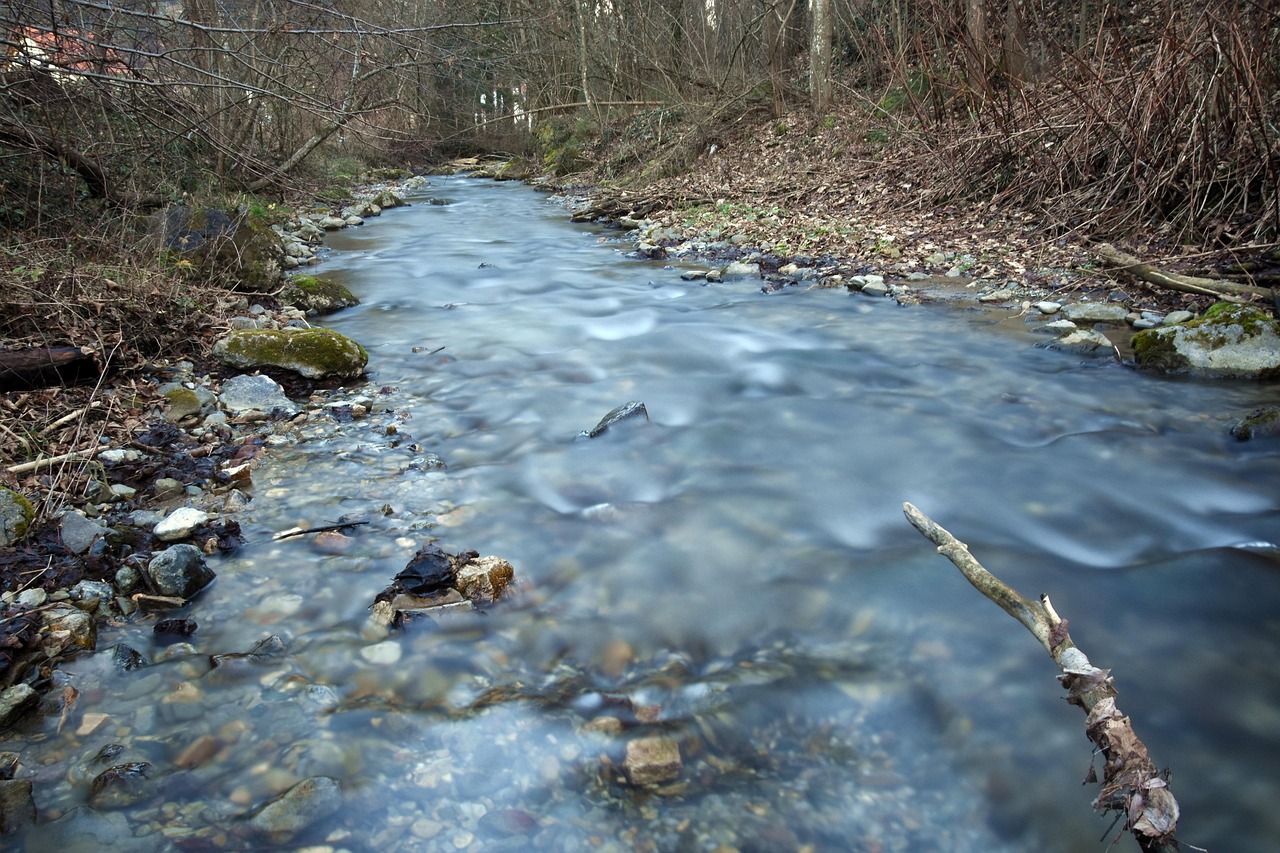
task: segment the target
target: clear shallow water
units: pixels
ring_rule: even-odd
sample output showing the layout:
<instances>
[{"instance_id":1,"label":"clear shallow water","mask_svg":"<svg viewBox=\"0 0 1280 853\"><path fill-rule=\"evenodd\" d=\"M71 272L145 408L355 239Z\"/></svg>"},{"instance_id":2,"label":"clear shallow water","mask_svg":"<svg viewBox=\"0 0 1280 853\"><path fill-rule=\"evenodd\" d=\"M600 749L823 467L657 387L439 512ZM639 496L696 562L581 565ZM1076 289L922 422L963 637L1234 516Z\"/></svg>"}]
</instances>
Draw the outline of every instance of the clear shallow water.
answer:
<instances>
[{"instance_id":1,"label":"clear shallow water","mask_svg":"<svg viewBox=\"0 0 1280 853\"><path fill-rule=\"evenodd\" d=\"M393 388L363 422L303 425L257 469L247 548L215 565L220 580L192 606L198 654L130 673L114 673L109 649L75 665L83 706L110 717L92 734L28 732L13 739L27 766L44 766L36 801L50 818L85 802L83 759L115 741L157 767L162 794L116 812L114 844L258 847L238 818L300 778L327 774L343 781L343 807L293 842L353 850L630 849L1095 850L1107 825L1090 815L1083 714L1063 703L1052 663L1023 629L979 596L901 517L907 499L956 533L989 568L1028 594L1049 592L1082 648L1116 675L1122 702L1158 762L1172 765L1184 841L1214 850L1266 850L1280 844L1280 770L1273 761L1280 735L1280 574L1276 444L1236 444L1226 432L1237 415L1275 398L1274 386L1166 381L1036 348L986 316L796 288L765 296L752 284L699 286L660 264L622 258L609 234L569 223L564 211L525 186L448 178L429 191L450 205L417 204L330 239L337 253L323 266L364 301L327 322L371 350L369 389ZM382 640L363 625L372 598L428 539L447 549L507 557L528 589L518 603ZM627 739L660 732L680 742L682 779L660 795L633 791L615 780ZM353 513L370 518L346 555L321 554L307 540L270 541L271 532ZM576 434L628 399L645 401L652 422L581 441ZM246 650L269 633L283 638L286 651L264 662L209 670L204 654ZM104 635L155 655L147 622ZM183 750L206 735L217 751L190 769L177 766ZM586 726L597 716L618 716L626 731L609 736ZM49 832L31 837L30 849L53 847Z\"/></svg>"}]
</instances>

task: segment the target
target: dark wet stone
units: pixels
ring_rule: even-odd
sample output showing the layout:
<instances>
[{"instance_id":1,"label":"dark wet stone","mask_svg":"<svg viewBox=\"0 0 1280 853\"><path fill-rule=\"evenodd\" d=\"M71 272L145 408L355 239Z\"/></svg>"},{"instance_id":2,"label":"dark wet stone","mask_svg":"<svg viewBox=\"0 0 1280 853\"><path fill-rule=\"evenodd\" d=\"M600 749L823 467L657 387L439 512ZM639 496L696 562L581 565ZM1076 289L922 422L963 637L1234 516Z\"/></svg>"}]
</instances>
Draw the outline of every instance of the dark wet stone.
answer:
<instances>
[{"instance_id":1,"label":"dark wet stone","mask_svg":"<svg viewBox=\"0 0 1280 853\"><path fill-rule=\"evenodd\" d=\"M612 427L626 420L636 419L649 420L646 406L643 402L631 401L610 411L601 419L597 425L590 430L581 432L579 437L594 438L602 434Z\"/></svg>"},{"instance_id":2,"label":"dark wet stone","mask_svg":"<svg viewBox=\"0 0 1280 853\"><path fill-rule=\"evenodd\" d=\"M121 754L125 751L125 746L118 743L112 743L103 746L90 762L97 764L103 764L108 762Z\"/></svg>"},{"instance_id":3,"label":"dark wet stone","mask_svg":"<svg viewBox=\"0 0 1280 853\"><path fill-rule=\"evenodd\" d=\"M160 595L187 599L194 595L214 580L216 574L206 565L203 553L197 548L188 544L178 544L170 547L155 555L146 567L146 575L155 591Z\"/></svg>"},{"instance_id":4,"label":"dark wet stone","mask_svg":"<svg viewBox=\"0 0 1280 853\"><path fill-rule=\"evenodd\" d=\"M147 778L152 766L146 762L131 762L111 767L96 776L91 784L89 802L94 808L102 809L121 808L138 802L150 794Z\"/></svg>"},{"instance_id":5,"label":"dark wet stone","mask_svg":"<svg viewBox=\"0 0 1280 853\"><path fill-rule=\"evenodd\" d=\"M172 642L179 638L191 637L198 630L198 623L192 618L170 618L158 621L153 627L153 632L159 642Z\"/></svg>"},{"instance_id":6,"label":"dark wet stone","mask_svg":"<svg viewBox=\"0 0 1280 853\"><path fill-rule=\"evenodd\" d=\"M394 580L400 591L425 596L436 594L452 588L455 577L455 569L450 556L434 545L428 545L418 551L405 568L395 576Z\"/></svg>"},{"instance_id":7,"label":"dark wet stone","mask_svg":"<svg viewBox=\"0 0 1280 853\"><path fill-rule=\"evenodd\" d=\"M32 792L32 784L30 780L0 780L0 835L10 835L21 831L35 823L37 814Z\"/></svg>"},{"instance_id":8,"label":"dark wet stone","mask_svg":"<svg viewBox=\"0 0 1280 853\"><path fill-rule=\"evenodd\" d=\"M322 818L334 813L342 803L342 787L336 778L324 776L306 778L259 809L249 820L250 827L271 837L275 841L282 843Z\"/></svg>"},{"instance_id":9,"label":"dark wet stone","mask_svg":"<svg viewBox=\"0 0 1280 853\"><path fill-rule=\"evenodd\" d=\"M150 662L139 652L126 644L122 643L115 645L113 653L113 660L117 668L127 672L148 666Z\"/></svg>"},{"instance_id":10,"label":"dark wet stone","mask_svg":"<svg viewBox=\"0 0 1280 853\"><path fill-rule=\"evenodd\" d=\"M234 661L246 661L252 663L264 662L283 653L286 649L284 642L279 636L273 635L258 642L248 652L211 655L211 659L214 666L221 666Z\"/></svg>"}]
</instances>

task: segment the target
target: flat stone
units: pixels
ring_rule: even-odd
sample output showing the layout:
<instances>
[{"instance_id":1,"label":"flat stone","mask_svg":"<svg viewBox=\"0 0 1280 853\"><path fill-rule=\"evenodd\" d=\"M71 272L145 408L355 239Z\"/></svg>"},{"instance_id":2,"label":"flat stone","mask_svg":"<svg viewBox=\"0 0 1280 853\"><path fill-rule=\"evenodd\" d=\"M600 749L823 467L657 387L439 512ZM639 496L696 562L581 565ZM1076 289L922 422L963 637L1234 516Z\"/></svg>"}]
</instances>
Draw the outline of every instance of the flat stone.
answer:
<instances>
[{"instance_id":1,"label":"flat stone","mask_svg":"<svg viewBox=\"0 0 1280 853\"><path fill-rule=\"evenodd\" d=\"M209 514L203 510L198 510L194 507L182 506L173 511L150 532L163 542L175 542L179 539L185 539L203 525L209 521Z\"/></svg>"},{"instance_id":2,"label":"flat stone","mask_svg":"<svg viewBox=\"0 0 1280 853\"><path fill-rule=\"evenodd\" d=\"M1163 320L1164 325L1168 326L1187 322L1194 319L1195 316L1192 312L1183 310L1178 310L1167 313L1164 317Z\"/></svg>"},{"instance_id":3,"label":"flat stone","mask_svg":"<svg viewBox=\"0 0 1280 853\"><path fill-rule=\"evenodd\" d=\"M652 736L630 740L627 745L624 766L631 784L639 786L657 784L678 778L682 764L678 744L674 739L658 736Z\"/></svg>"},{"instance_id":4,"label":"flat stone","mask_svg":"<svg viewBox=\"0 0 1280 853\"><path fill-rule=\"evenodd\" d=\"M220 405L235 415L250 411L257 411L269 413L279 410L290 416L297 414L301 409L286 396L283 388L269 377L261 375L240 375L227 380L223 385L222 392L219 398Z\"/></svg>"},{"instance_id":5,"label":"flat stone","mask_svg":"<svg viewBox=\"0 0 1280 853\"><path fill-rule=\"evenodd\" d=\"M342 789L338 780L328 776L315 776L303 780L259 809L248 821L250 828L269 836L277 843L284 842L321 819L336 813L342 802Z\"/></svg>"},{"instance_id":6,"label":"flat stone","mask_svg":"<svg viewBox=\"0 0 1280 853\"><path fill-rule=\"evenodd\" d=\"M1035 307L1041 314L1048 315L1056 314L1063 307L1060 303L1046 300L1036 303Z\"/></svg>"},{"instance_id":7,"label":"flat stone","mask_svg":"<svg viewBox=\"0 0 1280 853\"><path fill-rule=\"evenodd\" d=\"M87 553L96 540L110 533L110 529L87 518L84 514L74 510L64 513L61 519L60 534L63 543L71 553L79 555Z\"/></svg>"},{"instance_id":8,"label":"flat stone","mask_svg":"<svg viewBox=\"0 0 1280 853\"><path fill-rule=\"evenodd\" d=\"M1111 303L1097 303L1081 302L1063 306L1063 311L1067 318L1078 323L1112 323L1117 324L1126 323L1129 309L1122 305Z\"/></svg>"},{"instance_id":9,"label":"flat stone","mask_svg":"<svg viewBox=\"0 0 1280 853\"><path fill-rule=\"evenodd\" d=\"M728 264L720 270L720 276L722 281L726 281L755 278L756 279L760 278L760 264L735 261Z\"/></svg>"},{"instance_id":10,"label":"flat stone","mask_svg":"<svg viewBox=\"0 0 1280 853\"><path fill-rule=\"evenodd\" d=\"M1091 329L1077 329L1058 339L1047 344L1048 348L1081 354L1095 354L1102 350L1107 356L1114 352L1111 342L1103 334Z\"/></svg>"}]
</instances>

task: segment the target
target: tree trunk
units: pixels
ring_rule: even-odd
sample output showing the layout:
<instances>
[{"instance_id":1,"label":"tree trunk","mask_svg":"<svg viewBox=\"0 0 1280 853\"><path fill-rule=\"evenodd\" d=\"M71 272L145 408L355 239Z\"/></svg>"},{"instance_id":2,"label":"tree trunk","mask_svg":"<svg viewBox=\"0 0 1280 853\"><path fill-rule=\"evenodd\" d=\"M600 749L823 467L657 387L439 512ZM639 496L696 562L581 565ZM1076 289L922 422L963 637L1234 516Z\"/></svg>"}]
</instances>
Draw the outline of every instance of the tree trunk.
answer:
<instances>
[{"instance_id":1,"label":"tree trunk","mask_svg":"<svg viewBox=\"0 0 1280 853\"><path fill-rule=\"evenodd\" d=\"M96 381L102 372L93 350L87 347L57 346L8 351L0 351L0 392L33 390L54 385L72 385Z\"/></svg>"},{"instance_id":2,"label":"tree trunk","mask_svg":"<svg viewBox=\"0 0 1280 853\"><path fill-rule=\"evenodd\" d=\"M831 72L832 52L832 0L812 0L811 40L810 49L810 85L811 107L818 116L824 114L830 105L832 94Z\"/></svg>"}]
</instances>

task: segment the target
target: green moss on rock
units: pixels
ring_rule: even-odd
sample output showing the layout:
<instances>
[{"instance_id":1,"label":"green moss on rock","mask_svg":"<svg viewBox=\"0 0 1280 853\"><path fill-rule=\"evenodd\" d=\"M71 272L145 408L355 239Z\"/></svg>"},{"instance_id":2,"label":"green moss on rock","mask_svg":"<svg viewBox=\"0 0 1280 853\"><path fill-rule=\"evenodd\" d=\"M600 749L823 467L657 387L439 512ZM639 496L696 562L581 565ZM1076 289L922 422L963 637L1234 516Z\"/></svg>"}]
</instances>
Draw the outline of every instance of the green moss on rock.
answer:
<instances>
[{"instance_id":1,"label":"green moss on rock","mask_svg":"<svg viewBox=\"0 0 1280 853\"><path fill-rule=\"evenodd\" d=\"M319 379L328 377L353 378L362 374L368 361L367 351L358 343L330 329L311 328L306 329L256 330L237 330L217 342L214 347L214 355L226 363L239 367L273 366L294 371L307 378Z\"/></svg>"},{"instance_id":2,"label":"green moss on rock","mask_svg":"<svg viewBox=\"0 0 1280 853\"><path fill-rule=\"evenodd\" d=\"M1231 430L1231 434L1239 441L1246 441L1259 438L1280 436L1280 407L1272 406L1256 410L1236 424Z\"/></svg>"},{"instance_id":3,"label":"green moss on rock","mask_svg":"<svg viewBox=\"0 0 1280 853\"><path fill-rule=\"evenodd\" d=\"M1234 303L1218 303L1210 308L1201 318L1174 326L1147 330L1135 335L1132 343L1137 364L1142 367L1158 371L1206 376L1266 379L1280 375L1280 324L1262 311Z\"/></svg>"},{"instance_id":4,"label":"green moss on rock","mask_svg":"<svg viewBox=\"0 0 1280 853\"><path fill-rule=\"evenodd\" d=\"M280 300L284 303L314 314L326 314L359 304L359 300L343 284L305 274L298 274L291 277L279 296Z\"/></svg>"},{"instance_id":5,"label":"green moss on rock","mask_svg":"<svg viewBox=\"0 0 1280 853\"><path fill-rule=\"evenodd\" d=\"M195 391L187 388L172 388L162 394L169 401L168 419L175 422L192 415L198 414L202 408L200 400Z\"/></svg>"},{"instance_id":6,"label":"green moss on rock","mask_svg":"<svg viewBox=\"0 0 1280 853\"><path fill-rule=\"evenodd\" d=\"M0 547L6 547L19 540L26 535L35 516L35 510L30 501L21 494L5 487L0 487Z\"/></svg>"}]
</instances>

